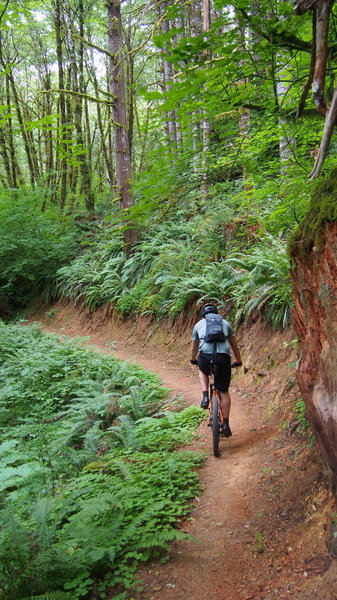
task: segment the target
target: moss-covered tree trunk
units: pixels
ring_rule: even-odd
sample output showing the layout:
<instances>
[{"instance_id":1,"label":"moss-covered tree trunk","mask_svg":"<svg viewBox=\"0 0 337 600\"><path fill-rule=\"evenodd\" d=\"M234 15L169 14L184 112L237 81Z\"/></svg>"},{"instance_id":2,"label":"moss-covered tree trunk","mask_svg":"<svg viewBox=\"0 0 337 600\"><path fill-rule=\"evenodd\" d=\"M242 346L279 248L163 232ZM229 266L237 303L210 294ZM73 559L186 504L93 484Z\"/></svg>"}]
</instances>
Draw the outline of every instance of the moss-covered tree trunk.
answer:
<instances>
[{"instance_id":1,"label":"moss-covered tree trunk","mask_svg":"<svg viewBox=\"0 0 337 600\"><path fill-rule=\"evenodd\" d=\"M292 244L291 255L293 262L292 276L295 300L295 309L294 313L295 323L300 342L301 355L297 365L297 380L307 408L307 416L321 449L325 461L334 475L335 485L337 484L337 168L320 185L313 196L307 217L300 227Z\"/></svg>"}]
</instances>

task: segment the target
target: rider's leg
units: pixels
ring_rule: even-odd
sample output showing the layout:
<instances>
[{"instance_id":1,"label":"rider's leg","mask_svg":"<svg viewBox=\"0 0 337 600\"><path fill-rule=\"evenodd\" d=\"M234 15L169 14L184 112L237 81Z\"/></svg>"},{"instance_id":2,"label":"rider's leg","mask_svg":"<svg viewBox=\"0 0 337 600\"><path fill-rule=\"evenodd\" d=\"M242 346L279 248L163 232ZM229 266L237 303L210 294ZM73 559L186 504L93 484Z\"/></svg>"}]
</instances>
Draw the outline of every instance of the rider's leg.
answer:
<instances>
[{"instance_id":1,"label":"rider's leg","mask_svg":"<svg viewBox=\"0 0 337 600\"><path fill-rule=\"evenodd\" d=\"M200 404L201 408L206 409L208 408L209 402L208 386L209 382L209 377L199 369L199 379L202 391L203 396Z\"/></svg>"},{"instance_id":2,"label":"rider's leg","mask_svg":"<svg viewBox=\"0 0 337 600\"><path fill-rule=\"evenodd\" d=\"M229 419L231 404L231 398L229 392L221 392L221 408L224 419Z\"/></svg>"},{"instance_id":3,"label":"rider's leg","mask_svg":"<svg viewBox=\"0 0 337 600\"><path fill-rule=\"evenodd\" d=\"M223 435L226 437L230 437L232 434L229 424L229 417L231 405L231 398L229 392L221 392L221 398L220 402L221 404L221 408L224 420L223 422L222 429Z\"/></svg>"},{"instance_id":4,"label":"rider's leg","mask_svg":"<svg viewBox=\"0 0 337 600\"><path fill-rule=\"evenodd\" d=\"M199 369L199 379L201 387L203 393L206 392L207 392L208 395L209 377L209 376L204 373Z\"/></svg>"}]
</instances>

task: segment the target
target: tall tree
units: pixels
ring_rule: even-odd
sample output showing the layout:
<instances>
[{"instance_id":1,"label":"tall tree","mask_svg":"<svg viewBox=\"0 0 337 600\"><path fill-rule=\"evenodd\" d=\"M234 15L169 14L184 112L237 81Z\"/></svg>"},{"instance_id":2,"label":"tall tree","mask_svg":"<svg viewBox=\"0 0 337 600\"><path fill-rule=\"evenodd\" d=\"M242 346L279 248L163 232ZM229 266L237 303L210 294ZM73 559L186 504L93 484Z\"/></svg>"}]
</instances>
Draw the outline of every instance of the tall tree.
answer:
<instances>
[{"instance_id":1,"label":"tall tree","mask_svg":"<svg viewBox=\"0 0 337 600\"><path fill-rule=\"evenodd\" d=\"M202 190L205 195L206 195L208 191L208 161L210 130L210 125L209 120L203 108L202 131L203 150L202 148L203 157ZM203 0L203 31L206 36L210 29L210 23L211 13L210 0ZM209 62L211 58L211 53L210 49L205 49L205 57Z\"/></svg>"},{"instance_id":2,"label":"tall tree","mask_svg":"<svg viewBox=\"0 0 337 600\"><path fill-rule=\"evenodd\" d=\"M72 101L77 148L77 156L81 177L81 191L83 195L88 214L91 219L94 215L94 198L92 190L90 168L84 130L83 107L83 97L85 93L84 80L84 5L83 0L77 0L77 5L71 8L69 0L67 0L65 4L67 15L67 42L70 66L69 65L72 91ZM77 17L77 23L79 34L78 49L75 43L76 36L73 12ZM76 192L76 186L73 191Z\"/></svg>"},{"instance_id":3,"label":"tall tree","mask_svg":"<svg viewBox=\"0 0 337 600\"><path fill-rule=\"evenodd\" d=\"M67 117L65 93L65 81L63 57L62 30L62 22L64 18L61 12L61 4L60 0L53 0L55 36L56 40L56 50L58 70L59 98L60 120L59 131L58 160L61 172L61 180L60 203L61 211L65 207L67 191L68 167L66 158L67 152Z\"/></svg>"},{"instance_id":4,"label":"tall tree","mask_svg":"<svg viewBox=\"0 0 337 600\"><path fill-rule=\"evenodd\" d=\"M114 147L116 171L117 191L122 211L127 214L128 210L133 206L133 199L131 189L131 161L129 139L127 125L126 94L125 86L124 65L122 50L122 35L121 4L121 0L112 0L107 3L110 62L109 77L110 89L114 99L112 109L114 125ZM131 252L133 244L137 241L137 235L136 230L129 224L124 233L125 248L128 255Z\"/></svg>"}]
</instances>

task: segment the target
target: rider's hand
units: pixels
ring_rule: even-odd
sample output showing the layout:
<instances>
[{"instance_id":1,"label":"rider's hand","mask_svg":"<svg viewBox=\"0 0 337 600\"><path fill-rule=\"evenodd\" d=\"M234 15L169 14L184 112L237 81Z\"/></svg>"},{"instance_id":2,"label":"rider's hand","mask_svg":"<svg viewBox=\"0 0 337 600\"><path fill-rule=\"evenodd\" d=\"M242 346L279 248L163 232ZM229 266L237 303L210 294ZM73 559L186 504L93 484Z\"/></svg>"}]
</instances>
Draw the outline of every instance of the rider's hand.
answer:
<instances>
[{"instance_id":1,"label":"rider's hand","mask_svg":"<svg viewBox=\"0 0 337 600\"><path fill-rule=\"evenodd\" d=\"M241 361L239 362L235 362L231 364L231 367L234 368L242 366L242 362Z\"/></svg>"},{"instance_id":2,"label":"rider's hand","mask_svg":"<svg viewBox=\"0 0 337 600\"><path fill-rule=\"evenodd\" d=\"M190 363L193 365L198 365L198 363L197 359L192 360L191 358Z\"/></svg>"}]
</instances>

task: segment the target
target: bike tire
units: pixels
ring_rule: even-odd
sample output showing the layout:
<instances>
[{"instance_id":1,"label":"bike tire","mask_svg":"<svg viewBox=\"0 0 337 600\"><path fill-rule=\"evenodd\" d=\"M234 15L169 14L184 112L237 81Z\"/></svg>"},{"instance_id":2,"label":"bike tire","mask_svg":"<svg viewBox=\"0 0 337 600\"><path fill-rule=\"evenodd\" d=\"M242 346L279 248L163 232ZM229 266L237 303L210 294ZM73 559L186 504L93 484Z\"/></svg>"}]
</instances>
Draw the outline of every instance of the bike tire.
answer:
<instances>
[{"instance_id":1,"label":"bike tire","mask_svg":"<svg viewBox=\"0 0 337 600\"><path fill-rule=\"evenodd\" d=\"M219 412L218 399L215 394L212 399L212 427L213 449L213 455L217 458L219 455L219 443L220 433Z\"/></svg>"}]
</instances>

